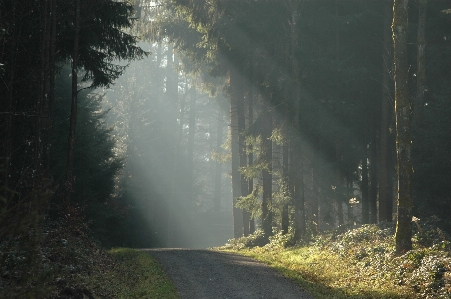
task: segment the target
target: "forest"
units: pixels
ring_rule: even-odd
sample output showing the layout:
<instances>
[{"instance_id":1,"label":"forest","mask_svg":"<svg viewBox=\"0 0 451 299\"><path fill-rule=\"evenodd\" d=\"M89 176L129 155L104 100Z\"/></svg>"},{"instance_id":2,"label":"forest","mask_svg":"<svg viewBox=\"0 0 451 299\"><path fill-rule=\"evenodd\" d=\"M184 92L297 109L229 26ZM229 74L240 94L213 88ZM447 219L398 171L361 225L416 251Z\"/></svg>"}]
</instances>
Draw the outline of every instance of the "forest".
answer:
<instances>
[{"instance_id":1,"label":"forest","mask_svg":"<svg viewBox=\"0 0 451 299\"><path fill-rule=\"evenodd\" d=\"M230 248L263 246L283 240L283 247L308 246L324 235L350 234L357 229L390 228L394 257L403 255L422 246L439 246L449 253L451 224L451 3L446 0L154 0L2 0L0 6L0 298L46 298L33 287L51 279L50 265L71 250L66 244L70 235L101 250L120 247L141 248L210 248L227 244ZM441 286L451 295L451 278ZM441 274L451 272L451 260Z\"/></svg>"}]
</instances>

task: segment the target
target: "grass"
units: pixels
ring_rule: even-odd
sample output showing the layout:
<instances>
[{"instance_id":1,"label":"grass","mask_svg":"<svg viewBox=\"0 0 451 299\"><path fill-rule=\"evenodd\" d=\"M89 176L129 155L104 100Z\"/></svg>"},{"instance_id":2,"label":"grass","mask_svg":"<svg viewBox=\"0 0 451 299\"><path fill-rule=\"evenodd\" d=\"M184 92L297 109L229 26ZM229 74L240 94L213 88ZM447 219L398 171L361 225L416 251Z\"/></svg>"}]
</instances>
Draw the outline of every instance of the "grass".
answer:
<instances>
[{"instance_id":1,"label":"grass","mask_svg":"<svg viewBox=\"0 0 451 299\"><path fill-rule=\"evenodd\" d=\"M23 249L20 243L14 243L8 248L4 242L0 242L0 285L0 299L21 298L94 298L142 299L159 298L174 299L178 297L174 286L159 264L150 254L137 250L125 248L117 248L107 251L87 236L57 222L50 222L43 225L40 241L36 245L39 255L39 259L36 263L33 279L22 283L22 277L26 277L31 268L21 261L26 261L28 252Z\"/></svg>"},{"instance_id":2,"label":"grass","mask_svg":"<svg viewBox=\"0 0 451 299\"><path fill-rule=\"evenodd\" d=\"M269 245L262 243L263 236L261 232L248 237L230 240L228 244L218 249L245 255L267 263L296 282L315 298L324 299L406 298L447 299L451 298L451 245L449 237L431 221L417 222L414 226L413 249L400 256L394 254L394 227L390 224L366 225L354 230L331 232L318 236L306 245L297 245L293 243L292 233L285 235L278 233L271 237ZM27 291L19 281L28 268L21 269L21 261L26 259L26 252L19 246L8 248L0 241L0 257L4 261L0 268L0 298L43 298L38 291L38 283L42 283L42 290L46 290L47 298L178 298L175 288L158 263L148 253L132 249L118 248L107 251L82 234L72 232L57 223L43 227L43 236L39 246L40 262L39 267L42 278L27 284Z\"/></svg>"},{"instance_id":3,"label":"grass","mask_svg":"<svg viewBox=\"0 0 451 299\"><path fill-rule=\"evenodd\" d=\"M174 286L167 276L161 268L158 262L147 253L136 250L124 248L117 248L109 251L116 261L119 267L114 270L115 274L112 280L109 281L111 287L117 290L116 298L168 298L166 299L178 298Z\"/></svg>"},{"instance_id":4,"label":"grass","mask_svg":"<svg viewBox=\"0 0 451 299\"><path fill-rule=\"evenodd\" d=\"M396 256L394 252L393 227L383 224L378 226L374 225L366 225L360 228L342 233L332 232L318 237L308 245L287 247L290 238L277 234L271 238L271 242L264 246L254 246L257 242L255 237L230 240L229 244L217 249L236 253L252 257L269 265L293 280L309 293L318 299L341 298L361 299L366 298L405 298L409 299L418 298L451 298L451 259L449 242L445 238L440 230L428 224L417 230L414 236L414 249L401 256ZM251 246L246 242L250 239Z\"/></svg>"},{"instance_id":5,"label":"grass","mask_svg":"<svg viewBox=\"0 0 451 299\"><path fill-rule=\"evenodd\" d=\"M372 277L362 272L362 268L351 264L349 260L341 256L325 250L317 250L307 247L303 248L276 250L267 251L261 248L257 248L241 250L237 252L264 262L273 267L296 282L305 290L316 298L399 298L415 298L410 290L406 287L396 285L392 283L387 279Z\"/></svg>"},{"instance_id":6,"label":"grass","mask_svg":"<svg viewBox=\"0 0 451 299\"><path fill-rule=\"evenodd\" d=\"M98 253L94 253L93 261L89 261L89 270L86 268L68 279L63 289L58 290L59 295L89 294L94 298L146 299L157 298L175 299L178 298L174 286L157 261L147 253L133 249L125 248L115 248L106 252L100 248Z\"/></svg>"}]
</instances>

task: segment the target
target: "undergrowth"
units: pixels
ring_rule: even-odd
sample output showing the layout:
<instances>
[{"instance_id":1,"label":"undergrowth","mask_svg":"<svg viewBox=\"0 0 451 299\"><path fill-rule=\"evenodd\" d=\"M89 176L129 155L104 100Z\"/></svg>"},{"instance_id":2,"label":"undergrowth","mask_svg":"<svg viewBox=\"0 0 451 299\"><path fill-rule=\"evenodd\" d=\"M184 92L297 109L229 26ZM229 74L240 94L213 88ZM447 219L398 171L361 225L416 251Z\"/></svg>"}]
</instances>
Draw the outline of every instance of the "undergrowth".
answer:
<instances>
[{"instance_id":1,"label":"undergrowth","mask_svg":"<svg viewBox=\"0 0 451 299\"><path fill-rule=\"evenodd\" d=\"M300 286L317 298L421 298L432 299L451 298L451 261L449 237L437 227L437 219L430 219L426 221L418 221L413 224L413 250L407 252L400 256L395 255L394 230L394 225L390 223L383 223L376 225L365 225L359 228L344 232L334 231L320 235L307 245L294 244L292 234L283 235L277 230L266 245L262 245L255 240L263 240L262 231L246 238L232 239L228 244L218 249L236 252L253 257L269 264L297 282Z\"/></svg>"},{"instance_id":2,"label":"undergrowth","mask_svg":"<svg viewBox=\"0 0 451 299\"><path fill-rule=\"evenodd\" d=\"M39 275L43 277L40 281L33 280L23 283L22 277L27 275L28 268L24 268L21 263L26 257L26 253L19 247L9 246L4 242L0 242L0 258L5 261L0 268L0 298L41 298L58 299L81 298L93 299L100 298L170 298L177 298L174 286L156 261L148 254L137 250L122 248L106 251L81 231L77 231L61 222L45 222L40 228L41 241L38 245L40 269ZM26 290L40 289L39 293Z\"/></svg>"}]
</instances>

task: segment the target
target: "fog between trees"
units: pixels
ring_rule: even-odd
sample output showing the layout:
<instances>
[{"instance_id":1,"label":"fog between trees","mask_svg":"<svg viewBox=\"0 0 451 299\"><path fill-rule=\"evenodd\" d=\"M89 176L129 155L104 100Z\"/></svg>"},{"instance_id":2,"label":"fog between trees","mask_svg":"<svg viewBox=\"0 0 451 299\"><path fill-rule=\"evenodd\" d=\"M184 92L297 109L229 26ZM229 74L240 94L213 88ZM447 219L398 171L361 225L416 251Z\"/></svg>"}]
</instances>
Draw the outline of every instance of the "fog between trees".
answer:
<instances>
[{"instance_id":1,"label":"fog between trees","mask_svg":"<svg viewBox=\"0 0 451 299\"><path fill-rule=\"evenodd\" d=\"M292 235L293 242L306 241L321 231L338 228L347 229L367 223L397 220L398 180L402 188L400 204L408 240L412 217L439 217L449 230L451 162L450 68L451 48L449 3L445 1L310 1L306 0L262 1L199 0L143 1L116 7L108 0L97 1L105 9L97 10L84 0L62 7L57 0L46 0L39 9L43 14L35 15L29 0L20 8L11 0L0 7L7 17L0 23L2 30L1 74L4 85L1 90L2 194L4 208L26 201L39 205L30 194L44 192L41 215L58 218L62 201L76 211L98 239L107 246L158 247L204 247L220 245L230 239L262 230L266 238L278 231ZM67 151L69 100L79 97L74 154ZM98 20L109 20L111 28L123 28L128 35L118 34L108 40L109 27ZM35 30L23 16L28 12L35 17L42 30ZM73 157L73 175L67 172L67 156ZM137 37L141 39L140 47L150 53L147 57L136 45ZM24 89L22 79L35 84ZM398 251L408 250L409 245L402 243ZM75 81L76 92L67 91ZM394 4L399 13L393 15Z\"/></svg>"},{"instance_id":2,"label":"fog between trees","mask_svg":"<svg viewBox=\"0 0 451 299\"><path fill-rule=\"evenodd\" d=\"M268 237L274 229L293 233L296 240L307 239L318 232L340 226L350 228L366 223L396 220L397 180L395 102L392 21L393 3L389 1L373 2L352 1L315 3L311 1L269 1L245 2L215 1L210 3L172 1L157 3L140 3L140 17L136 30L150 40L151 58L132 64L125 75L107 96L114 113L123 117L118 128L127 139L127 170L138 186L130 189L148 209L146 216L157 241L166 246L199 246L249 234L261 228ZM447 137L425 135L432 122L449 123L449 117L432 120L433 110L447 107L441 96L432 93L432 85L447 94L434 75L441 67L433 63L448 47L446 25L449 21L445 2L436 1L428 3L409 2L407 50L402 52L407 63L409 112L416 117L411 130L414 176L408 179L415 204L411 216L425 217L442 214L437 202L447 205L446 195L433 186L449 176L449 159L443 157L426 163L424 152L431 150L430 143L437 144L436 149L449 147ZM419 12L424 11L421 5L426 5L430 18L419 17ZM418 51L425 43L430 55L420 56ZM440 160L447 165L442 173L434 165ZM424 67L424 59L430 60L431 67ZM121 98L116 109L113 98ZM151 195L147 195L142 186L147 186ZM206 241L213 234L215 241ZM229 228L217 230L217 226Z\"/></svg>"}]
</instances>

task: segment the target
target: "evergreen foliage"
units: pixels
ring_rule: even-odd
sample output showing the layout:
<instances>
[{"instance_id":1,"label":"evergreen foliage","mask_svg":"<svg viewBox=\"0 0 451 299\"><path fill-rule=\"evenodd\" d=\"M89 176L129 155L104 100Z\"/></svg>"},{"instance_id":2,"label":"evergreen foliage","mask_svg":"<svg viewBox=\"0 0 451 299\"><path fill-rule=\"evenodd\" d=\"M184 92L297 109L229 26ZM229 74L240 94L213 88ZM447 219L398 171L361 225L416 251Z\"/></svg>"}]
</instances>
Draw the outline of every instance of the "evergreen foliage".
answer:
<instances>
[{"instance_id":1,"label":"evergreen foliage","mask_svg":"<svg viewBox=\"0 0 451 299\"><path fill-rule=\"evenodd\" d=\"M48 269L43 268L41 257L42 242L41 223L45 215L58 215L60 211L48 210L51 202L60 208L61 178L65 163L62 156L68 133L67 118L67 102L70 97L67 91L67 72L61 71L66 76L58 87L59 99L55 98L55 79L58 68L68 62L73 49L75 4L71 1L46 0L42 1L17 1L5 0L0 4L0 49L1 79L0 96L0 162L2 171L0 175L1 223L0 236L2 281L9 280L16 288L8 289L9 284L1 284L1 298L5 294L14 298L43 297L46 292L45 282ZM105 212L106 202L110 203L115 189L115 177L122 164L113 151L114 144L108 128L102 123L104 115L98 114L100 99L90 98L84 93L81 126L85 134L79 137L87 143L78 143L76 164L80 185L77 189L77 201L71 209L74 213L64 215L73 229L82 234L89 221L95 221L93 227L98 233L117 221L106 221L123 213L112 208ZM100 0L96 1L82 1L82 29L79 73L85 72L84 79L93 86L108 86L121 74L126 66L113 64L113 59L130 60L142 57L147 54L136 46L137 38L122 31L131 26L132 5L124 2Z\"/></svg>"},{"instance_id":2,"label":"evergreen foliage","mask_svg":"<svg viewBox=\"0 0 451 299\"><path fill-rule=\"evenodd\" d=\"M105 0L96 0L94 1L82 1L80 11L81 18L79 46L79 70L83 70L82 82L89 82L91 87L108 87L122 74L126 67L124 62L145 57L149 54L142 50L137 44L137 37L128 33L123 29L132 27L133 6L128 2ZM71 56L75 31L72 25L75 11L74 2L64 1L58 5L58 10L67 12L58 22L59 35L61 38L57 40L58 55L60 60L67 61ZM117 62L122 60L122 64Z\"/></svg>"},{"instance_id":3,"label":"evergreen foliage","mask_svg":"<svg viewBox=\"0 0 451 299\"><path fill-rule=\"evenodd\" d=\"M94 235L107 244L111 244L118 232L125 210L125 204L119 203L116 197L116 184L119 173L123 166L123 161L116 151L116 142L113 136L113 128L108 126L105 119L108 111L102 111L101 101L105 96L84 90L78 94L79 106L77 128L77 143L74 156L75 163L74 170L74 175L76 182L73 194L73 204L83 209L82 214L91 225ZM55 105L55 125L51 161L51 174L56 178L64 178L67 153L67 133L70 111L70 80L68 68L63 68L56 80L56 89L57 101ZM53 201L55 208L61 208L60 197L54 196Z\"/></svg>"},{"instance_id":4,"label":"evergreen foliage","mask_svg":"<svg viewBox=\"0 0 451 299\"><path fill-rule=\"evenodd\" d=\"M402 1L210 0L182 0L136 1L142 8L141 18L135 20L132 2L108 0L80 0L79 33L76 27L76 1L44 0L4 0L0 5L0 225L0 270L9 269L12 279L20 283L13 296L37 296L46 290L28 286L42 283L40 273L38 225L46 214L58 219L61 212L77 234L88 228L105 245L198 247L204 235L215 235L222 223L230 224L232 210L234 222L232 248L267 246L254 252L275 252L293 244L306 244L321 231L333 230L330 241L320 237L312 250L303 254L315 264L324 253L324 265L342 259L369 273L382 273L386 266L394 270L388 276L410 295L407 285L422 296L449 296L449 261L444 252L450 248L441 229L427 229L410 219L441 218L444 231L450 231L451 189L451 104L450 100L451 24L449 0L428 1L423 41L417 34L422 27L419 9L426 1L405 1L409 19L403 19L405 47L393 55L392 27L393 5ZM71 63L78 49L79 107L74 163L75 189L65 191L64 180L71 77L65 66ZM397 218L403 225L404 246L398 246L399 257L393 257L393 225L367 226L363 224L390 221L397 185L401 186ZM345 285L358 275L321 277L306 271L326 287L334 279ZM149 52L143 51L137 44L139 34L151 42ZM62 193L73 192L71 207L62 207ZM357 289L339 292L338 296L360 296ZM396 155L399 154L399 185L394 176ZM395 151L395 132L406 150ZM230 112L230 122L225 124L219 108ZM225 146L221 147L225 127L231 128ZM396 100L397 120L395 124L394 74L396 70ZM108 94L92 92L94 87L109 88ZM228 226L220 228L225 235L232 233ZM363 296L381 295L374 289ZM154 54L141 62L128 62L148 56ZM416 52L424 46L424 58ZM413 250L409 251L413 226ZM386 278L377 276L377 282L383 284ZM411 162L403 153L412 154ZM361 225L357 230L345 231Z\"/></svg>"},{"instance_id":5,"label":"evergreen foliage","mask_svg":"<svg viewBox=\"0 0 451 299\"><path fill-rule=\"evenodd\" d=\"M194 1L171 1L167 8L170 13L165 15L177 15L177 21L173 23L167 18L156 22L155 31L160 38L166 34L196 65L207 64L210 75L223 76L231 69L236 68L249 84L263 94L265 89L271 90L271 100L279 113L287 116L295 133L301 135L308 151L313 150L316 154L302 154L303 165L316 170L318 183L309 183L304 179L309 197L316 193L321 197L322 215L321 223L340 223L340 206L346 204L351 213L352 206L348 204L353 181L362 181L360 191L364 208L360 221L377 221L378 163L381 121L381 103L384 89L392 91L393 80L386 81L389 86L381 86L380 78L386 67L391 72L390 61L383 61L385 53L391 52L392 43L381 42L389 24L383 20L389 18L386 7L391 3L366 1L314 2L243 1L238 4L227 1L210 1L207 6ZM449 173L447 154L447 107L445 103L436 106L443 108L439 118L429 119L433 109L432 99L446 98L449 92L440 82L448 82L446 64L436 65L449 59L447 32L449 17L445 13L447 8L444 0L428 4L428 20L426 24L426 64L430 70L426 98L427 106L415 108L425 110L423 123L414 126L414 192L417 215L442 214L450 200L437 192L431 195L432 186L447 193L445 183ZM412 2L409 7L410 20L409 25L409 45L416 44L417 2ZM394 122L392 117L388 139L390 155L394 155ZM410 46L409 64L415 65L416 53ZM299 103L285 94L295 93L298 88ZM256 165L243 168L242 173L255 172ZM254 130L262 124L258 119L248 126ZM428 141L431 130L442 136ZM333 200L337 200L334 210L327 208ZM415 81L415 71L410 72L409 81ZM315 219L317 212L306 210ZM433 141L438 142L434 149L429 146ZM395 196L391 191L389 206ZM300 123L292 123L297 116ZM393 180L392 174L388 172L387 177ZM325 168L320 163L332 165ZM229 96L234 94L230 86Z\"/></svg>"}]
</instances>

